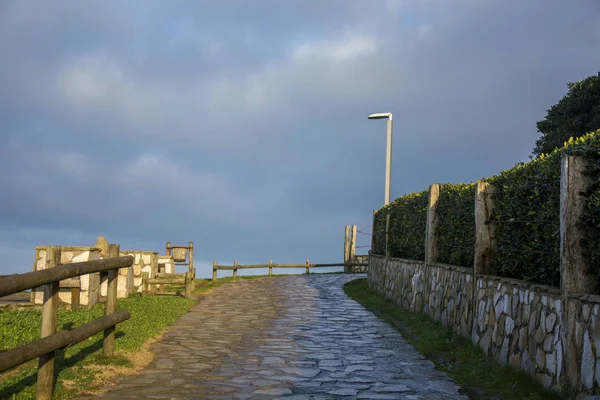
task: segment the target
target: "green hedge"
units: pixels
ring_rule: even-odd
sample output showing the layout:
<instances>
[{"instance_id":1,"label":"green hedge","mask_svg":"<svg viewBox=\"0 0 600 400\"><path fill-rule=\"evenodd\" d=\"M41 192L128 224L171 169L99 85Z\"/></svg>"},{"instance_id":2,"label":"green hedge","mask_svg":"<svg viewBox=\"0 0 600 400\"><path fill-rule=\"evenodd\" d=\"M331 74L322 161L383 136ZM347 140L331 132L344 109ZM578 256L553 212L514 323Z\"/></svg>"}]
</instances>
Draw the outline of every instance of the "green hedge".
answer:
<instances>
[{"instance_id":1,"label":"green hedge","mask_svg":"<svg viewBox=\"0 0 600 400\"><path fill-rule=\"evenodd\" d=\"M496 186L495 201L495 215L498 225L496 238L498 247L497 266L499 275L557 286L560 284L560 188L561 158L565 155L580 155L586 159L588 166L586 172L592 179L593 184L585 194L585 209L580 222L580 228L584 230L583 244L587 260L600 281L600 129L575 140L571 140L562 148L527 163L520 163L512 168L484 180ZM458 265L471 266L473 258L474 222L474 184L462 185L442 185L439 210L438 253L440 261ZM391 256L424 260L424 247L428 190L397 198L391 205L381 209L376 216L376 254L385 254L385 214L391 213L391 233L390 244Z\"/></svg>"},{"instance_id":2,"label":"green hedge","mask_svg":"<svg viewBox=\"0 0 600 400\"><path fill-rule=\"evenodd\" d=\"M549 156L541 157L525 164L521 163L486 180L495 186L495 218L497 222L497 261L498 275L558 286L560 282L560 168L561 153L556 152Z\"/></svg>"},{"instance_id":3,"label":"green hedge","mask_svg":"<svg viewBox=\"0 0 600 400\"><path fill-rule=\"evenodd\" d=\"M448 184L440 185L440 195L437 208L438 218L437 244L438 254L438 260L441 262L461 266L472 267L474 262L475 222L474 215L475 197L476 183L468 184Z\"/></svg>"},{"instance_id":4,"label":"green hedge","mask_svg":"<svg viewBox=\"0 0 600 400\"><path fill-rule=\"evenodd\" d=\"M424 260L425 256L425 236L428 200L428 190L420 192L409 194L393 201L391 204L380 209L376 215L375 226L376 243L375 254L385 255L385 232L386 216L390 213L390 256L394 257L418 260Z\"/></svg>"}]
</instances>

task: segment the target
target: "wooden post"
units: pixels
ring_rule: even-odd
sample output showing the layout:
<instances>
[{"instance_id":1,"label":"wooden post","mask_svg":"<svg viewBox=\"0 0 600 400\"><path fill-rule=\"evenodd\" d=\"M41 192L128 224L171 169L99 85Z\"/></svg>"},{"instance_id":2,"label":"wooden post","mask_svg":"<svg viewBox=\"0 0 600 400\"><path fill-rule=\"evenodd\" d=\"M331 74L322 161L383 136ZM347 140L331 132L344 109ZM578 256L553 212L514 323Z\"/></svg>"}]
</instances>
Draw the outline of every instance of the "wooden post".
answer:
<instances>
[{"instance_id":1,"label":"wooden post","mask_svg":"<svg viewBox=\"0 0 600 400\"><path fill-rule=\"evenodd\" d=\"M105 306L105 315L109 315L116 312L117 294L117 289L118 269L108 270L107 285L107 298ZM114 355L115 330L115 326L111 326L104 330L104 337L103 350L105 355L110 356ZM116 244L111 244L109 247L109 258L119 257L120 249L120 245Z\"/></svg>"},{"instance_id":2,"label":"wooden post","mask_svg":"<svg viewBox=\"0 0 600 400\"><path fill-rule=\"evenodd\" d=\"M167 256L171 256L171 242L167 242L166 245L166 254Z\"/></svg>"},{"instance_id":3,"label":"wooden post","mask_svg":"<svg viewBox=\"0 0 600 400\"><path fill-rule=\"evenodd\" d=\"M349 261L350 257L350 226L346 224L345 229L344 250L344 262L346 265Z\"/></svg>"},{"instance_id":4,"label":"wooden post","mask_svg":"<svg viewBox=\"0 0 600 400\"><path fill-rule=\"evenodd\" d=\"M236 278L237 276L237 270L235 267L233 270L233 277ZM234 267L238 266L238 262L236 259L234 262Z\"/></svg>"},{"instance_id":5,"label":"wooden post","mask_svg":"<svg viewBox=\"0 0 600 400\"><path fill-rule=\"evenodd\" d=\"M218 261L217 260L213 260L213 272L212 281L215 282L216 282L217 278L217 271L216 266Z\"/></svg>"},{"instance_id":6,"label":"wooden post","mask_svg":"<svg viewBox=\"0 0 600 400\"><path fill-rule=\"evenodd\" d=\"M355 261L356 249L357 228L357 226L356 225L352 225L351 241L350 250L350 257L349 262L352 263Z\"/></svg>"},{"instance_id":7,"label":"wooden post","mask_svg":"<svg viewBox=\"0 0 600 400\"><path fill-rule=\"evenodd\" d=\"M389 209L386 215L385 239L386 240L385 247L385 254L386 258L390 257L390 218Z\"/></svg>"},{"instance_id":8,"label":"wooden post","mask_svg":"<svg viewBox=\"0 0 600 400\"><path fill-rule=\"evenodd\" d=\"M584 237L583 232L576 227L584 210L585 198L579 194L585 191L589 184L589 179L583 174L585 170L585 161L583 157L569 156L561 159L560 226L560 245L561 287L565 296L575 293L582 294L596 294L597 286L595 277L583 255L583 248L580 243Z\"/></svg>"},{"instance_id":9,"label":"wooden post","mask_svg":"<svg viewBox=\"0 0 600 400\"><path fill-rule=\"evenodd\" d=\"M191 299L192 297L192 273L188 271L188 272L185 273L185 296L187 299Z\"/></svg>"},{"instance_id":10,"label":"wooden post","mask_svg":"<svg viewBox=\"0 0 600 400\"><path fill-rule=\"evenodd\" d=\"M269 276L272 276L272 268L270 265L269 270ZM270 260L269 263L269 265L273 264L272 260Z\"/></svg>"},{"instance_id":11,"label":"wooden post","mask_svg":"<svg viewBox=\"0 0 600 400\"><path fill-rule=\"evenodd\" d=\"M80 307L80 288L78 287L76 288L71 288L71 310L78 310Z\"/></svg>"},{"instance_id":12,"label":"wooden post","mask_svg":"<svg viewBox=\"0 0 600 400\"><path fill-rule=\"evenodd\" d=\"M495 191L495 187L487 182L477 182L476 186L475 201L475 235L474 276L475 280L480 275L496 275L496 251L497 253L496 234L497 223L494 217L494 205L493 194Z\"/></svg>"},{"instance_id":13,"label":"wooden post","mask_svg":"<svg viewBox=\"0 0 600 400\"><path fill-rule=\"evenodd\" d=\"M40 339L56 334L59 282L55 282L44 285L44 302L42 308L42 317L41 334ZM50 400L52 398L54 369L54 362L55 352L53 351L39 357L39 365L37 379L36 399ZM60 265L61 255L61 246L48 246L46 252L46 268L52 268Z\"/></svg>"},{"instance_id":14,"label":"wooden post","mask_svg":"<svg viewBox=\"0 0 600 400\"><path fill-rule=\"evenodd\" d=\"M142 296L146 296L148 293L148 286L149 286L148 282L149 278L149 274L148 272L144 272L143 274L142 281Z\"/></svg>"},{"instance_id":15,"label":"wooden post","mask_svg":"<svg viewBox=\"0 0 600 400\"><path fill-rule=\"evenodd\" d=\"M429 189L426 232L425 253L425 263L434 263L438 261L437 238L437 232L438 218L437 209L440 193L440 184L432 184Z\"/></svg>"},{"instance_id":16,"label":"wooden post","mask_svg":"<svg viewBox=\"0 0 600 400\"><path fill-rule=\"evenodd\" d=\"M194 272L193 261L193 242L190 241L189 244L189 270L190 272Z\"/></svg>"},{"instance_id":17,"label":"wooden post","mask_svg":"<svg viewBox=\"0 0 600 400\"><path fill-rule=\"evenodd\" d=\"M306 259L306 274L309 274L310 273L310 269L309 264L310 266L309 259Z\"/></svg>"},{"instance_id":18,"label":"wooden post","mask_svg":"<svg viewBox=\"0 0 600 400\"><path fill-rule=\"evenodd\" d=\"M372 229L371 234L371 254L375 254L376 244L376 219L378 210L374 210L373 213Z\"/></svg>"},{"instance_id":19,"label":"wooden post","mask_svg":"<svg viewBox=\"0 0 600 400\"><path fill-rule=\"evenodd\" d=\"M560 214L560 255L561 289L564 307L564 314L561 332L565 351L565 369L570 372L561 378L566 385L574 390L581 386L580 376L582 367L581 354L581 347L577 345L577 340L581 341L581 333L576 329L577 305L569 297L575 294L596 294L597 289L596 278L583 254L583 247L580 243L584 236L582 231L577 226L585 205L585 198L580 193L585 191L588 187L590 178L584 175L585 167L585 159L581 157L568 156L561 159Z\"/></svg>"}]
</instances>

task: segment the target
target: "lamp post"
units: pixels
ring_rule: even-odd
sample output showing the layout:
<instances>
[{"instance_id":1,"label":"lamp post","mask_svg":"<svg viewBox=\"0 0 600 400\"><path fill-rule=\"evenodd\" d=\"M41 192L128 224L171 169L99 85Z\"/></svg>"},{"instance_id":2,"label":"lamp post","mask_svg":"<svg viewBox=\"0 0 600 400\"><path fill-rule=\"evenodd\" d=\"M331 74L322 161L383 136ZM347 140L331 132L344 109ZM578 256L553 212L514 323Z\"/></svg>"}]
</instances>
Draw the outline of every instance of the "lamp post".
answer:
<instances>
[{"instance_id":1,"label":"lamp post","mask_svg":"<svg viewBox=\"0 0 600 400\"><path fill-rule=\"evenodd\" d=\"M387 126L387 134L386 157L386 165L385 186L384 205L390 204L391 180L392 149L392 115L391 111L386 113L377 113L369 115L367 119L388 119Z\"/></svg>"}]
</instances>

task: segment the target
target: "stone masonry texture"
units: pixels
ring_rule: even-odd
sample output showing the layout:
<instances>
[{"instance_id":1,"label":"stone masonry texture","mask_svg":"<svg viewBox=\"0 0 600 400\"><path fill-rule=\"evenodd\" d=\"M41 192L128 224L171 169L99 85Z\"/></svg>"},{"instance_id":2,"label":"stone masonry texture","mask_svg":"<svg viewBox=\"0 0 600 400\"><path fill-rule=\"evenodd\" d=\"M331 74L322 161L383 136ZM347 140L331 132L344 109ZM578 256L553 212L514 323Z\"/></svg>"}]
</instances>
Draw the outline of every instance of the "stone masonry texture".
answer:
<instances>
[{"instance_id":1,"label":"stone masonry texture","mask_svg":"<svg viewBox=\"0 0 600 400\"><path fill-rule=\"evenodd\" d=\"M278 398L301 399L467 399L450 379L404 341L399 333L343 293L342 286L357 275L308 275L240 281L219 286L190 312L168 329L162 340L153 347L154 361L138 375L122 378L101 397L107 399L267 399Z\"/></svg>"},{"instance_id":2,"label":"stone masonry texture","mask_svg":"<svg viewBox=\"0 0 600 400\"><path fill-rule=\"evenodd\" d=\"M473 278L473 269L441 264L429 264L419 261L371 256L368 279L370 287L376 290L399 305L411 311L428 315L444 326L467 338L500 363L527 372L548 388L563 392L571 398L584 399L596 399L600 386L600 296L582 295L568 297L568 311L558 288L517 280L484 275Z\"/></svg>"}]
</instances>

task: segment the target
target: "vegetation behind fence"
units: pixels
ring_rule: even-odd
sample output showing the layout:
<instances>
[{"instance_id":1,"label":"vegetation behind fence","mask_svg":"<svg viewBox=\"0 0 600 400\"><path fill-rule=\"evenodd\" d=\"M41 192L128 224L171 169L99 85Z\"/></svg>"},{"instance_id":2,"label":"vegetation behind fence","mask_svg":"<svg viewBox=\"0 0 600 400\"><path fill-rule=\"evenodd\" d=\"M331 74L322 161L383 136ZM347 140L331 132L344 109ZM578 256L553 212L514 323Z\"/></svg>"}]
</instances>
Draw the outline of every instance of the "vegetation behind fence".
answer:
<instances>
[{"instance_id":1,"label":"vegetation behind fence","mask_svg":"<svg viewBox=\"0 0 600 400\"><path fill-rule=\"evenodd\" d=\"M580 221L580 226L584 231L583 243L587 260L600 281L600 158L600 129L568 143L548 155L543 155L527 163L519 163L515 167L483 180L497 188L493 196L495 205L494 221L497 225L496 235L497 245L496 266L498 275L558 286L560 282L560 194L561 158L566 155L583 156L586 162L586 175L590 178L591 184L585 194L585 210ZM438 220L438 261L465 266L473 266L474 230L474 184L442 185L437 210ZM379 210L375 216L375 245L372 253L384 255L386 250L386 215L390 213L390 256L424 260L428 190L401 197Z\"/></svg>"}]
</instances>

